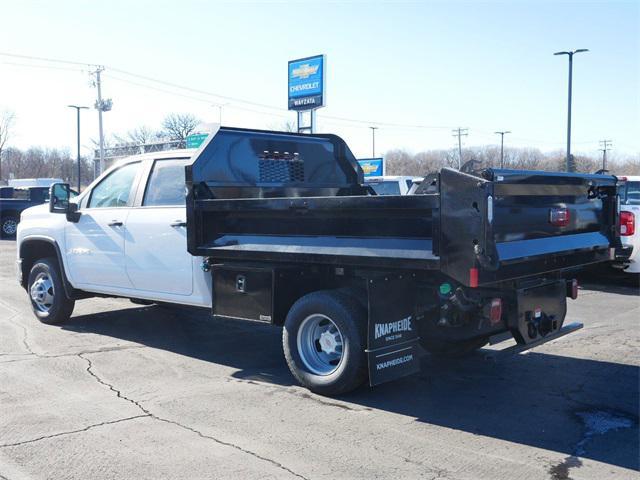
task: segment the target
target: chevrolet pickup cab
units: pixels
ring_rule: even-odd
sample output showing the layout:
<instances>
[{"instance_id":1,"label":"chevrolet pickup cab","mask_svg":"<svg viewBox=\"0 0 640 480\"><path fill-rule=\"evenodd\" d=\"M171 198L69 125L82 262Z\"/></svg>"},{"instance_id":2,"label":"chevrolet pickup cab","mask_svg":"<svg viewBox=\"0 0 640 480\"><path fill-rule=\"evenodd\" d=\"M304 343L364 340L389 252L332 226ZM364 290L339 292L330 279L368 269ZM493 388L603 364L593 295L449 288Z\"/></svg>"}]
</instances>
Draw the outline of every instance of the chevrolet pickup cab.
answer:
<instances>
[{"instance_id":1,"label":"chevrolet pickup cab","mask_svg":"<svg viewBox=\"0 0 640 480\"><path fill-rule=\"evenodd\" d=\"M378 196L365 184L362 171L345 142L333 135L274 132L220 127L198 149L149 154L127 158L104 173L76 198L70 198L68 184L53 185L50 204L25 211L18 229L17 274L35 314L43 323L57 324L71 317L75 302L93 295L125 297L135 300L207 307L213 316L266 323L282 327L284 356L293 375L303 386L326 396L351 391L367 381L372 386L417 372L424 349L436 355L460 355L474 351L492 340L515 338L514 351L522 351L576 330L580 324L564 325L567 298L577 298L577 281L564 279L562 274L588 264L608 261L619 242L616 178L611 176L487 169L477 176L444 168L433 180L428 194Z\"/></svg>"}]
</instances>

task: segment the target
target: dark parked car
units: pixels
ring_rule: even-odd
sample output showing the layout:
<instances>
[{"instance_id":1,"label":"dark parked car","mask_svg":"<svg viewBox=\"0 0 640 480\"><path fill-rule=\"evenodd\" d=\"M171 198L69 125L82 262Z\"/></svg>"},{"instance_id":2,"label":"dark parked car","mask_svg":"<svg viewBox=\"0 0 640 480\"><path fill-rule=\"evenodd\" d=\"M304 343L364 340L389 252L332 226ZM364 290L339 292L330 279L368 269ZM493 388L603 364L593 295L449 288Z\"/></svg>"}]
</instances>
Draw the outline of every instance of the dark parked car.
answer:
<instances>
[{"instance_id":1,"label":"dark parked car","mask_svg":"<svg viewBox=\"0 0 640 480\"><path fill-rule=\"evenodd\" d=\"M25 188L11 187L0 187L0 232L3 238L11 238L15 237L17 228L20 218L20 213L27 208L47 202L49 198L49 187L29 187Z\"/></svg>"}]
</instances>

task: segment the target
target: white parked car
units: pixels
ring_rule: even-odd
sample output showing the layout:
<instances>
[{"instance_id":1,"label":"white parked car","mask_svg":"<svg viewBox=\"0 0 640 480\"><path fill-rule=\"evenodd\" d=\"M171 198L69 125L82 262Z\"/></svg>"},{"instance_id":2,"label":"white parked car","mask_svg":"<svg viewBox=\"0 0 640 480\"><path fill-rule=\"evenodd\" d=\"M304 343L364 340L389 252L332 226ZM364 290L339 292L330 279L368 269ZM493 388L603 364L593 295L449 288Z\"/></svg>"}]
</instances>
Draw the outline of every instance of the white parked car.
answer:
<instances>
[{"instance_id":1,"label":"white parked car","mask_svg":"<svg viewBox=\"0 0 640 480\"><path fill-rule=\"evenodd\" d=\"M640 232L638 228L638 222L640 219L640 176L627 176L626 180L620 188L619 193L621 202L620 209L620 232L622 244L625 249L631 249L631 253L628 259L616 264L626 272L636 274L640 273Z\"/></svg>"},{"instance_id":2,"label":"white parked car","mask_svg":"<svg viewBox=\"0 0 640 480\"><path fill-rule=\"evenodd\" d=\"M8 182L8 186L16 188L20 187L24 188L33 187L49 187L55 183L62 183L64 180L57 178L25 178L23 179L10 179Z\"/></svg>"},{"instance_id":3,"label":"white parked car","mask_svg":"<svg viewBox=\"0 0 640 480\"><path fill-rule=\"evenodd\" d=\"M406 195L414 184L414 182L418 182L422 180L422 177L402 176L381 176L379 177L369 177L365 178L365 183L373 188L377 195Z\"/></svg>"}]
</instances>

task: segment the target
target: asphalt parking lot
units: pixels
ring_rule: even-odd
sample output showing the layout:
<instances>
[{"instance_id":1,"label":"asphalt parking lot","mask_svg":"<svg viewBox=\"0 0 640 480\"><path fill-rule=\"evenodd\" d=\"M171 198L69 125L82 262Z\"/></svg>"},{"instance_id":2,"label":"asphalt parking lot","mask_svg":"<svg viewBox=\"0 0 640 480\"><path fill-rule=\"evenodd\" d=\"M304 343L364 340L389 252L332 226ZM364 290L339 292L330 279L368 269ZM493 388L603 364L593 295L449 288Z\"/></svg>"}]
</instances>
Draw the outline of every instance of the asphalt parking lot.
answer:
<instances>
[{"instance_id":1,"label":"asphalt parking lot","mask_svg":"<svg viewBox=\"0 0 640 480\"><path fill-rule=\"evenodd\" d=\"M441 362L425 355L422 374L373 389L366 388L337 399L319 397L295 385L281 354L280 329L241 322L213 320L204 311L137 306L124 299L94 299L79 301L70 323L55 327L40 324L31 313L26 295L14 280L15 242L0 240L0 479L143 479L258 478L353 479L573 479L638 478L639 459L638 426L640 347L640 300L636 286L626 277L596 269L587 276L579 300L570 303L567 321L583 321L586 328L526 353L497 361L486 350L465 359Z\"/></svg>"}]
</instances>

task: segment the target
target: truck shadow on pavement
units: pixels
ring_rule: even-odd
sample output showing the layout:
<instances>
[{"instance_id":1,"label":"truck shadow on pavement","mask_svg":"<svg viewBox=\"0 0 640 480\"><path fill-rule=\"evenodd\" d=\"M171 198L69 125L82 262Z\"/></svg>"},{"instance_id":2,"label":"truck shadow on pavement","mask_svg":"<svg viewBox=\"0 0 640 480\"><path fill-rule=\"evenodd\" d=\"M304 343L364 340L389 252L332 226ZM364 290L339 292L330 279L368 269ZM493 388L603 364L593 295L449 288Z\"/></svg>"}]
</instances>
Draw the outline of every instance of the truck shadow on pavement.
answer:
<instances>
[{"instance_id":1,"label":"truck shadow on pavement","mask_svg":"<svg viewBox=\"0 0 640 480\"><path fill-rule=\"evenodd\" d=\"M629 273L606 266L599 265L586 268L579 272L577 276L581 288L585 290L592 290L623 295L640 296L640 275Z\"/></svg>"},{"instance_id":2,"label":"truck shadow on pavement","mask_svg":"<svg viewBox=\"0 0 640 480\"><path fill-rule=\"evenodd\" d=\"M421 374L371 389L364 387L339 399L345 402L411 417L416 421L566 454L565 463L549 467L553 478L569 478L554 474L580 465L579 457L635 470L640 469L637 413L640 400L639 384L640 368L631 365L533 352L494 361L483 350L465 359L440 360L425 354ZM95 333L238 369L233 378L289 388L295 383L283 359L280 328L233 320L211 319L208 311L150 306L73 317L63 328L70 331ZM597 437L605 431L588 419L602 419L603 415L620 420L600 442Z\"/></svg>"}]
</instances>

